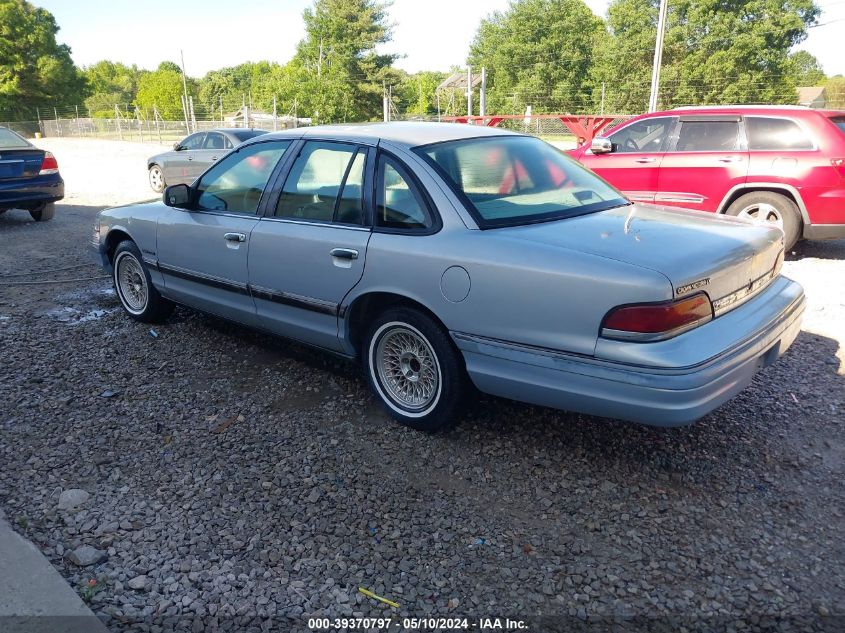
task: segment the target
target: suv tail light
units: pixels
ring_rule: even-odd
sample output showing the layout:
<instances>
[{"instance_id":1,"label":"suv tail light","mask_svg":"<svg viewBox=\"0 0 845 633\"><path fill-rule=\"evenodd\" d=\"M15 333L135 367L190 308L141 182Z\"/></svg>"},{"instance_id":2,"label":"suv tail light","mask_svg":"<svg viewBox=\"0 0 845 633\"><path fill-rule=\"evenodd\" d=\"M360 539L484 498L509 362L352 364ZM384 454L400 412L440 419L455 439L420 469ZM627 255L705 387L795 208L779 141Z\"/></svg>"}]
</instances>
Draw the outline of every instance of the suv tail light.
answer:
<instances>
[{"instance_id":1,"label":"suv tail light","mask_svg":"<svg viewBox=\"0 0 845 633\"><path fill-rule=\"evenodd\" d=\"M837 158L830 160L832 164L842 178L845 178L845 158Z\"/></svg>"},{"instance_id":2,"label":"suv tail light","mask_svg":"<svg viewBox=\"0 0 845 633\"><path fill-rule=\"evenodd\" d=\"M52 153L46 150L40 169L39 175L55 174L59 172L58 164L56 159Z\"/></svg>"},{"instance_id":3,"label":"suv tail light","mask_svg":"<svg viewBox=\"0 0 845 633\"><path fill-rule=\"evenodd\" d=\"M699 293L679 300L661 303L627 305L615 308L606 315L602 324L601 336L605 338L643 342L657 341L666 339L703 324L712 319L713 313L711 302L705 293Z\"/></svg>"}]
</instances>

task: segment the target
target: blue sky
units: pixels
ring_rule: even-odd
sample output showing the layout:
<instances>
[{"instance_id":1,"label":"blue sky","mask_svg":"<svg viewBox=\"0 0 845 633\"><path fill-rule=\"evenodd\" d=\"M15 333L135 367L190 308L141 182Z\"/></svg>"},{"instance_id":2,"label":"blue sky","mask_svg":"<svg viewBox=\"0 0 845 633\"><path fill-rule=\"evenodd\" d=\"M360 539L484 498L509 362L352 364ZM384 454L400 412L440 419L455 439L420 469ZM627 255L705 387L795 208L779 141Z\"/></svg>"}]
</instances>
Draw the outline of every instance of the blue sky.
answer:
<instances>
[{"instance_id":1,"label":"blue sky","mask_svg":"<svg viewBox=\"0 0 845 633\"><path fill-rule=\"evenodd\" d=\"M74 60L80 65L89 65L104 58L152 69L164 58L179 62L179 50L184 49L186 68L189 75L200 76L213 69L249 61L267 60L284 62L291 57L304 32L301 16L303 9L312 4L311 0L250 0L241 3L226 0L112 0L107 3L96 0L32 0L52 12L61 28L57 38L71 47ZM490 12L507 8L509 0L394 0L389 16L394 25L393 42L383 50L407 55L396 64L410 72L426 69L447 70L451 64L464 64L470 43L480 20ZM845 0L817 0L824 12L819 22L841 21L811 29L808 40L800 46L819 58L827 74L845 74L845 57L841 43L845 34ZM585 0L595 13L604 15L609 0Z\"/></svg>"}]
</instances>

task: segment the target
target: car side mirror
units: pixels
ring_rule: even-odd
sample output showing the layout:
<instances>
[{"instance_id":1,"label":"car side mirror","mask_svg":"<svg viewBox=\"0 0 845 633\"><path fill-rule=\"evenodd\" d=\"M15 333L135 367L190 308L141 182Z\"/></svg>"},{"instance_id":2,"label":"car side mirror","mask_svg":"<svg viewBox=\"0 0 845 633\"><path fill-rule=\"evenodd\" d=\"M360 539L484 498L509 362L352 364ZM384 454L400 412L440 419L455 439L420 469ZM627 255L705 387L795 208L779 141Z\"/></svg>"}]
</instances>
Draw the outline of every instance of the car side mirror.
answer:
<instances>
[{"instance_id":1,"label":"car side mirror","mask_svg":"<svg viewBox=\"0 0 845 633\"><path fill-rule=\"evenodd\" d=\"M602 137L595 137L591 143L590 149L593 154L605 154L613 152L613 144L608 138Z\"/></svg>"},{"instance_id":2,"label":"car side mirror","mask_svg":"<svg viewBox=\"0 0 845 633\"><path fill-rule=\"evenodd\" d=\"M188 185L184 184L177 184L166 187L163 194L163 202L166 206L185 209L189 206L191 195L191 191Z\"/></svg>"},{"instance_id":3,"label":"car side mirror","mask_svg":"<svg viewBox=\"0 0 845 633\"><path fill-rule=\"evenodd\" d=\"M175 141L173 145L173 149L176 151L181 151L183 148L180 142L179 141Z\"/></svg>"}]
</instances>

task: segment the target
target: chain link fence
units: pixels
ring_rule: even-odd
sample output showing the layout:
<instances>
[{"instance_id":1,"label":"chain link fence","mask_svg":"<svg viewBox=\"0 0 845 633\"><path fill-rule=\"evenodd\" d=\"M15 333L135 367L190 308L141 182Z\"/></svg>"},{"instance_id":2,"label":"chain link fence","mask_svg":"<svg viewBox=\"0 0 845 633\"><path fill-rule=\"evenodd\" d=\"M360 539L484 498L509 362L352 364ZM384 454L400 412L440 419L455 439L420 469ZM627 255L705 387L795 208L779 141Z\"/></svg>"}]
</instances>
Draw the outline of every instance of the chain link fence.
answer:
<instances>
[{"instance_id":1,"label":"chain link fence","mask_svg":"<svg viewBox=\"0 0 845 633\"><path fill-rule=\"evenodd\" d=\"M220 128L250 127L271 131L306 126L311 123L310 119L295 119L288 115L274 117L270 114L258 113L249 117L247 123L243 118L187 121L152 120L140 118L61 118L36 121L0 122L0 126L6 127L28 138L42 137L64 137L91 138L163 144L168 145L180 140L194 132ZM576 134L561 120L547 115L503 119L496 127L536 136L563 148L574 147L578 141ZM437 121L437 116L400 116L395 120L418 121ZM617 115L610 126L601 131L602 135L630 117ZM478 120L473 125L483 125Z\"/></svg>"}]
</instances>

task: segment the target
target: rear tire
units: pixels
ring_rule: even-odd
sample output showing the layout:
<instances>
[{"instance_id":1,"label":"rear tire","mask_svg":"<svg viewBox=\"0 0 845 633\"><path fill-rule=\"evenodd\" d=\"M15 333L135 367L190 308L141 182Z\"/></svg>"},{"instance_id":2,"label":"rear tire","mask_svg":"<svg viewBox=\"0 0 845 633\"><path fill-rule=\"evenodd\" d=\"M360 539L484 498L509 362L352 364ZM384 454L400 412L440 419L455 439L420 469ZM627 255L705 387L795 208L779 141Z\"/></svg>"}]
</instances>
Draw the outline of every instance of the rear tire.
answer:
<instances>
[{"instance_id":1,"label":"rear tire","mask_svg":"<svg viewBox=\"0 0 845 633\"><path fill-rule=\"evenodd\" d=\"M363 340L361 355L369 386L389 414L400 423L416 430L432 433L457 425L468 383L463 362L448 335L430 316L412 308L399 308L385 311L372 323Z\"/></svg>"},{"instance_id":2,"label":"rear tire","mask_svg":"<svg viewBox=\"0 0 845 633\"><path fill-rule=\"evenodd\" d=\"M151 188L157 193L163 192L167 185L164 176L163 172L160 166L154 164L149 169L148 175Z\"/></svg>"},{"instance_id":3,"label":"rear tire","mask_svg":"<svg viewBox=\"0 0 845 633\"><path fill-rule=\"evenodd\" d=\"M745 218L761 222L770 222L782 228L784 235L784 247L787 252L792 249L800 237L802 225L802 220L800 212L796 204L786 196L768 191L758 191L743 195L733 202L726 211L726 215Z\"/></svg>"},{"instance_id":4,"label":"rear tire","mask_svg":"<svg viewBox=\"0 0 845 633\"><path fill-rule=\"evenodd\" d=\"M39 222L49 221L54 217L55 211L55 202L50 202L48 203L43 203L34 208L29 210L29 212L34 221Z\"/></svg>"},{"instance_id":5,"label":"rear tire","mask_svg":"<svg viewBox=\"0 0 845 633\"><path fill-rule=\"evenodd\" d=\"M141 322L150 323L157 323L163 321L172 313L175 306L172 302L162 297L153 285L147 268L144 264L140 251L135 243L129 240L124 240L118 244L113 257L113 279L115 291L122 306L131 318Z\"/></svg>"}]
</instances>

